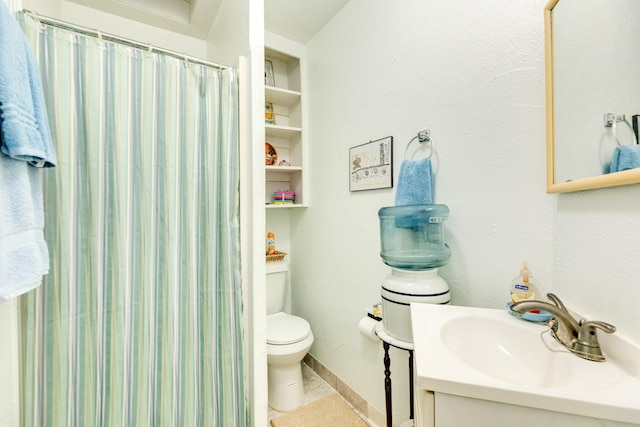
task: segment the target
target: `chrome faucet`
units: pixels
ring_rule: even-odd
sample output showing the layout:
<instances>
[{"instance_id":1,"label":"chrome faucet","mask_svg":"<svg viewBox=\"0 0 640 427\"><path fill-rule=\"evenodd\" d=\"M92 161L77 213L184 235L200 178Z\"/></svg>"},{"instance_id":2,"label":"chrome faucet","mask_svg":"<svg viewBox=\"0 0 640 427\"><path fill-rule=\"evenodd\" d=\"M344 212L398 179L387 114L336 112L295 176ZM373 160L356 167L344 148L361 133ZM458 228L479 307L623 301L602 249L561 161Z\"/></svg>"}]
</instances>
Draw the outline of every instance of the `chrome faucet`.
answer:
<instances>
[{"instance_id":1,"label":"chrome faucet","mask_svg":"<svg viewBox=\"0 0 640 427\"><path fill-rule=\"evenodd\" d=\"M605 359L600 348L597 337L596 329L600 329L608 333L613 333L616 329L614 326L604 322L596 321L587 321L583 319L579 321L573 318L560 299L554 294L548 292L547 296L553 303L535 300L528 300L517 302L511 306L511 310L521 313L525 313L532 310L545 310L554 316L548 323L551 329L551 334L556 340L570 351L580 357L588 360L597 361L604 361Z\"/></svg>"}]
</instances>

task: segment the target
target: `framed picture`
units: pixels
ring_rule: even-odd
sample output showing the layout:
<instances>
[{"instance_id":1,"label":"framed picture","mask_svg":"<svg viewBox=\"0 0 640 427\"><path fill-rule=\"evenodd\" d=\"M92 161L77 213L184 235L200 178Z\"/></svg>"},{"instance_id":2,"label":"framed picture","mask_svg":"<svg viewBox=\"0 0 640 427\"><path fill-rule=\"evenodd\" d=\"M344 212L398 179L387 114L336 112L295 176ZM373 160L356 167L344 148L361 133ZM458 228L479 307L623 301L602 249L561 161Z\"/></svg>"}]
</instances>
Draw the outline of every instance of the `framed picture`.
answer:
<instances>
[{"instance_id":1,"label":"framed picture","mask_svg":"<svg viewBox=\"0 0 640 427\"><path fill-rule=\"evenodd\" d=\"M273 105L271 102L265 102L265 123L270 124L276 124L276 120L274 112Z\"/></svg>"},{"instance_id":2,"label":"framed picture","mask_svg":"<svg viewBox=\"0 0 640 427\"><path fill-rule=\"evenodd\" d=\"M389 136L350 148L349 152L350 182L349 188L351 192L384 188L389 188L393 187L392 152L393 137Z\"/></svg>"},{"instance_id":3,"label":"framed picture","mask_svg":"<svg viewBox=\"0 0 640 427\"><path fill-rule=\"evenodd\" d=\"M265 85L275 87L275 79L274 75L273 64L271 60L265 60Z\"/></svg>"}]
</instances>

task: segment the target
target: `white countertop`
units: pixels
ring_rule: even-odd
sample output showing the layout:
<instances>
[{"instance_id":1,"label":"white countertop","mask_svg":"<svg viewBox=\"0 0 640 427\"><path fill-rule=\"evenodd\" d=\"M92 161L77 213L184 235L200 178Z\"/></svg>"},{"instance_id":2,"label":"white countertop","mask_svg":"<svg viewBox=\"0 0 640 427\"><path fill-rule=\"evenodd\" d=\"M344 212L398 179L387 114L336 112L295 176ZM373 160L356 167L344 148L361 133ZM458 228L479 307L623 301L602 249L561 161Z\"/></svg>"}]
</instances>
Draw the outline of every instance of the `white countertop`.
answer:
<instances>
[{"instance_id":1,"label":"white countertop","mask_svg":"<svg viewBox=\"0 0 640 427\"><path fill-rule=\"evenodd\" d=\"M632 423L640 423L640 377L639 372L640 348L627 342L613 343L617 338L607 337L607 361L603 362L587 361L567 352L554 352L544 346L540 335L548 326L517 319L504 310L429 304L411 303L411 312L415 351L417 388L455 395L603 419ZM451 345L451 334L444 340L443 330L454 323L462 324L459 320L465 317L462 322L469 321L497 326L483 338L476 335L484 335L482 330L470 338L461 338L464 342L459 343L457 348ZM525 354L541 355L539 366L537 360L509 359L512 355L505 348L510 341L524 348ZM492 360L481 360L495 348L505 354L494 353L501 366L492 366ZM538 375L536 369L549 379L527 379L528 374ZM515 333L517 339L509 340L508 333ZM493 368L498 375L486 374ZM494 333L499 329L501 336ZM502 343L489 342L504 340Z\"/></svg>"}]
</instances>

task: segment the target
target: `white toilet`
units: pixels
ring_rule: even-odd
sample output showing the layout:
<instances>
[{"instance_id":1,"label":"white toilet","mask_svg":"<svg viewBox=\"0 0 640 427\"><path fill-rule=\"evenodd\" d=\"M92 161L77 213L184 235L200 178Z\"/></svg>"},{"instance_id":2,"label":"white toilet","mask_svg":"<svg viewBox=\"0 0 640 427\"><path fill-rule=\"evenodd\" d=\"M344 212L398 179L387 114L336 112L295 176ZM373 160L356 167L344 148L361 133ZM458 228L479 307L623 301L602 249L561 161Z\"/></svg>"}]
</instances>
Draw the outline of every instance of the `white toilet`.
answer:
<instances>
[{"instance_id":1,"label":"white toilet","mask_svg":"<svg viewBox=\"0 0 640 427\"><path fill-rule=\"evenodd\" d=\"M271 407L280 411L289 411L304 405L304 395L301 362L313 343L314 339L309 323L304 319L286 313L289 297L289 270L287 262L267 263L267 325L266 329L267 343L268 383L268 402Z\"/></svg>"}]
</instances>

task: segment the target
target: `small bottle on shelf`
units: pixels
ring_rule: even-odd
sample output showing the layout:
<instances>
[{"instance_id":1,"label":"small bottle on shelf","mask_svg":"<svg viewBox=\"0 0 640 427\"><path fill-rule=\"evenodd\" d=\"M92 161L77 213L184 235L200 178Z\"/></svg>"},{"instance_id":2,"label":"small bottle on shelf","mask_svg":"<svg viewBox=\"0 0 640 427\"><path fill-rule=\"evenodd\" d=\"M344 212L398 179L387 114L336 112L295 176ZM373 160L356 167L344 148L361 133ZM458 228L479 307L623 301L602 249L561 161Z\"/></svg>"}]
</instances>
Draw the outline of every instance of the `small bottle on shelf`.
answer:
<instances>
[{"instance_id":1,"label":"small bottle on shelf","mask_svg":"<svg viewBox=\"0 0 640 427\"><path fill-rule=\"evenodd\" d=\"M275 237L274 233L268 231L267 236L267 244L266 255L274 255L276 251L275 250Z\"/></svg>"}]
</instances>

